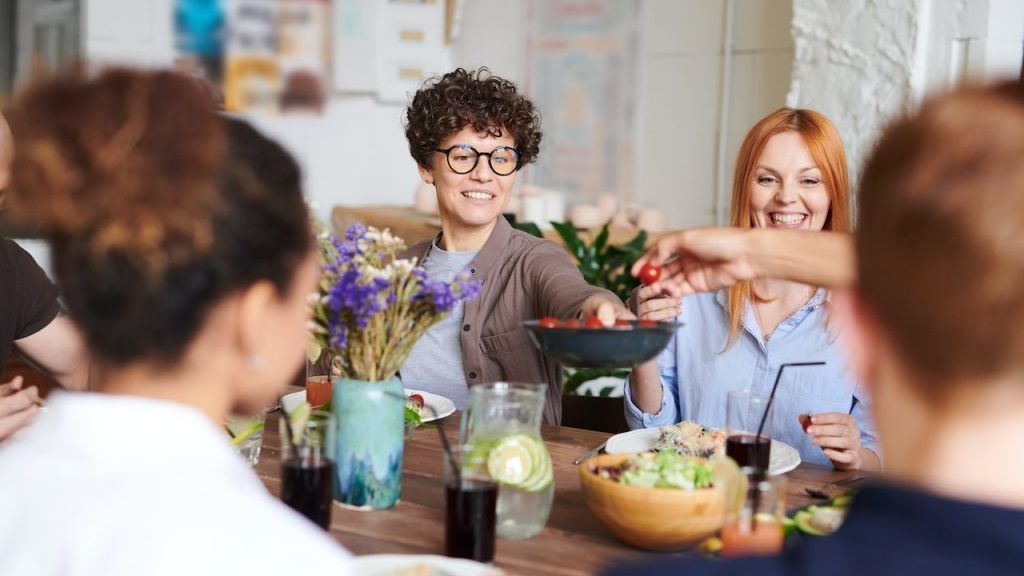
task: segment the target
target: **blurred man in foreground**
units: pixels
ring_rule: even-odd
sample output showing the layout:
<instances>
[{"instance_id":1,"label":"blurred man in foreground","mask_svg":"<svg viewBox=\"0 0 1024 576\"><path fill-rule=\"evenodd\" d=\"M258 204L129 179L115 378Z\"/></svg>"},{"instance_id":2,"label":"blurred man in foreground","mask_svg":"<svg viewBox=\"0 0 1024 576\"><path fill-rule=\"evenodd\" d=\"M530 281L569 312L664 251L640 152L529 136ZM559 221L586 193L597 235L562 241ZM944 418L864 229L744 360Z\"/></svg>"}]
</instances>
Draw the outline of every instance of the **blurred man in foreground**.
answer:
<instances>
[{"instance_id":1,"label":"blurred man in foreground","mask_svg":"<svg viewBox=\"0 0 1024 576\"><path fill-rule=\"evenodd\" d=\"M918 113L890 124L867 164L860 193L860 221L856 237L776 231L695 230L664 239L638 266L664 263L670 253L680 257L667 265L663 288L670 293L716 289L744 279L768 276L849 289L837 292L833 304L853 367L873 391L875 417L887 463L887 482L861 490L843 526L834 536L806 541L775 557L747 558L721 562L671 559L610 569L605 574L873 574L1018 574L1024 564L1024 459L1017 457L1024 434L1024 235L1024 85L1009 83L987 88L967 88L926 103Z\"/></svg>"}]
</instances>

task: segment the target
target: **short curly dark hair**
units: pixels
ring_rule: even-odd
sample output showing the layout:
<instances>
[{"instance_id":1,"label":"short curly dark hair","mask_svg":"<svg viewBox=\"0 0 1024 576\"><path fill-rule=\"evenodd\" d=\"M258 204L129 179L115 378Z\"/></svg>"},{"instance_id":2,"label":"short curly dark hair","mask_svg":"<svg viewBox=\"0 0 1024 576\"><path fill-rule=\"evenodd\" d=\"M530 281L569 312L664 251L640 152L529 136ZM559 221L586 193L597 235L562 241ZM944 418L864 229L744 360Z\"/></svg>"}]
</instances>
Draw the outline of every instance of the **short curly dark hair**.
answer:
<instances>
[{"instance_id":1,"label":"short curly dark hair","mask_svg":"<svg viewBox=\"0 0 1024 576\"><path fill-rule=\"evenodd\" d=\"M492 74L488 68L482 67L472 72L459 68L442 76L429 79L415 95L406 112L406 133L412 157L423 167L430 167L432 155L441 142L467 126L496 137L506 130L510 132L520 156L520 166L536 161L542 136L540 115L531 101L521 94L512 82Z\"/></svg>"}]
</instances>

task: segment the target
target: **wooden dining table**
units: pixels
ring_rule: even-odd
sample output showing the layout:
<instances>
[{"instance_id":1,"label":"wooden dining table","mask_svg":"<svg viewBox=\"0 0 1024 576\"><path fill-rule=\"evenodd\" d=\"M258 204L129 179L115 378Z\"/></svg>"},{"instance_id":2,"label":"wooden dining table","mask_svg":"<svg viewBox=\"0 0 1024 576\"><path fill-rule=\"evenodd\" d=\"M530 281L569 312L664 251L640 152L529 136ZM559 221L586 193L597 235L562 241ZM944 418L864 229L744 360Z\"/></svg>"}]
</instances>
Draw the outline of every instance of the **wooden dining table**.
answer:
<instances>
[{"instance_id":1,"label":"wooden dining table","mask_svg":"<svg viewBox=\"0 0 1024 576\"><path fill-rule=\"evenodd\" d=\"M611 434L559 426L542 426L541 433L552 459L555 493L550 517L542 533L527 540L497 540L495 564L509 575L570 576L598 573L601 568L614 562L663 555L639 550L617 540L587 508L574 459L608 439ZM334 503L330 528L331 535L354 554L443 554L445 523L442 448L437 428L423 425L405 443L401 500L393 509L376 511L357 510ZM804 488L821 486L857 474L805 463L787 474L787 507L791 508L823 501L807 495ZM278 431L279 412L268 414L261 457L255 469L262 481L275 496L280 494L280 445ZM443 426L451 440L457 436L457 414L444 419Z\"/></svg>"}]
</instances>

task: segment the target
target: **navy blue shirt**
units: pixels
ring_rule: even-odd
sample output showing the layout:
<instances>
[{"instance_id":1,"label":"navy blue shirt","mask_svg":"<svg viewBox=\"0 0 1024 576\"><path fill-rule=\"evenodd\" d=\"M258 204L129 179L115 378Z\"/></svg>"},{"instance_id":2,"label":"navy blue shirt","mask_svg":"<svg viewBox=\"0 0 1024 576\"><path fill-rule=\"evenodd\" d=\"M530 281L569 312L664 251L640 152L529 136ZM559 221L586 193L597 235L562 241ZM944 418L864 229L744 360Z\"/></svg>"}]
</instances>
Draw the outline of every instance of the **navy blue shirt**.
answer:
<instances>
[{"instance_id":1,"label":"navy blue shirt","mask_svg":"<svg viewBox=\"0 0 1024 576\"><path fill-rule=\"evenodd\" d=\"M725 560L671 557L648 562L619 565L603 571L604 576L732 575L742 576L813 575L856 575L879 576L900 575L963 576L1024 574L1024 511L954 500L911 489L887 485L866 487L857 497L843 526L832 537L808 538L776 557L751 557Z\"/></svg>"}]
</instances>

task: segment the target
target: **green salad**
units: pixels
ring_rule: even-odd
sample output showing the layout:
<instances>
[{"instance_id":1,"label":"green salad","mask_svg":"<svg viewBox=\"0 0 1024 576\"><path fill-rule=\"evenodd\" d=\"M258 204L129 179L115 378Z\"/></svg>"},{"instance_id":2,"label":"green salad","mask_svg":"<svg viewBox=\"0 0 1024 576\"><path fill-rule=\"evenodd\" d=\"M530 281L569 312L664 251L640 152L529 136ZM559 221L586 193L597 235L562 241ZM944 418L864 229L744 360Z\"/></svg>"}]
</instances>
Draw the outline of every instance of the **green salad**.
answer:
<instances>
[{"instance_id":1,"label":"green salad","mask_svg":"<svg viewBox=\"0 0 1024 576\"><path fill-rule=\"evenodd\" d=\"M650 488L665 488L691 490L709 488L713 486L715 478L714 470L706 462L681 455L674 451L663 451L654 453L645 453L634 456L619 466L600 466L595 469L595 473L605 478L611 479L626 485Z\"/></svg>"}]
</instances>

